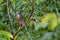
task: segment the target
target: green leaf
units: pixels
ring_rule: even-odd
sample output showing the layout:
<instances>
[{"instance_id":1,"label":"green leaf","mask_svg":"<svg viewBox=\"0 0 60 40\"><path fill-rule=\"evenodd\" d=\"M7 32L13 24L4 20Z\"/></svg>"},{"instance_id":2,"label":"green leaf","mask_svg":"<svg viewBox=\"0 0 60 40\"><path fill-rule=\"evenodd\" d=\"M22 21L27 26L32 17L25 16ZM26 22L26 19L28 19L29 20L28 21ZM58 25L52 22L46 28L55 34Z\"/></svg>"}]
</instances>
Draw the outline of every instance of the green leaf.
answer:
<instances>
[{"instance_id":1,"label":"green leaf","mask_svg":"<svg viewBox=\"0 0 60 40\"><path fill-rule=\"evenodd\" d=\"M34 23L35 27L35 30L37 30L41 29L41 23L40 22L36 22Z\"/></svg>"},{"instance_id":2,"label":"green leaf","mask_svg":"<svg viewBox=\"0 0 60 40\"><path fill-rule=\"evenodd\" d=\"M15 5L17 1L18 0L9 0Z\"/></svg>"},{"instance_id":3,"label":"green leaf","mask_svg":"<svg viewBox=\"0 0 60 40\"><path fill-rule=\"evenodd\" d=\"M41 23L42 28L46 28L48 25L47 21L46 23Z\"/></svg>"},{"instance_id":4,"label":"green leaf","mask_svg":"<svg viewBox=\"0 0 60 40\"><path fill-rule=\"evenodd\" d=\"M49 24L48 27L49 30L53 30L57 27L58 23L57 17L55 13L49 13L40 21L43 23L48 23Z\"/></svg>"},{"instance_id":5,"label":"green leaf","mask_svg":"<svg viewBox=\"0 0 60 40\"><path fill-rule=\"evenodd\" d=\"M32 19L29 24L31 28L33 26L34 22Z\"/></svg>"},{"instance_id":6,"label":"green leaf","mask_svg":"<svg viewBox=\"0 0 60 40\"><path fill-rule=\"evenodd\" d=\"M8 39L13 38L12 34L11 34L8 32L4 31L0 31L0 38L3 38Z\"/></svg>"},{"instance_id":7,"label":"green leaf","mask_svg":"<svg viewBox=\"0 0 60 40\"><path fill-rule=\"evenodd\" d=\"M1 22L0 23L0 30L4 30L8 27L5 26L7 25Z\"/></svg>"},{"instance_id":8,"label":"green leaf","mask_svg":"<svg viewBox=\"0 0 60 40\"><path fill-rule=\"evenodd\" d=\"M4 0L0 0L0 3L4 2L2 1Z\"/></svg>"},{"instance_id":9,"label":"green leaf","mask_svg":"<svg viewBox=\"0 0 60 40\"><path fill-rule=\"evenodd\" d=\"M33 23L35 24L35 30L38 30L43 28L43 29L47 27L48 25L48 23L44 22L46 23L38 22Z\"/></svg>"},{"instance_id":10,"label":"green leaf","mask_svg":"<svg viewBox=\"0 0 60 40\"><path fill-rule=\"evenodd\" d=\"M42 3L42 0L36 0L36 3L38 6L41 1Z\"/></svg>"}]
</instances>

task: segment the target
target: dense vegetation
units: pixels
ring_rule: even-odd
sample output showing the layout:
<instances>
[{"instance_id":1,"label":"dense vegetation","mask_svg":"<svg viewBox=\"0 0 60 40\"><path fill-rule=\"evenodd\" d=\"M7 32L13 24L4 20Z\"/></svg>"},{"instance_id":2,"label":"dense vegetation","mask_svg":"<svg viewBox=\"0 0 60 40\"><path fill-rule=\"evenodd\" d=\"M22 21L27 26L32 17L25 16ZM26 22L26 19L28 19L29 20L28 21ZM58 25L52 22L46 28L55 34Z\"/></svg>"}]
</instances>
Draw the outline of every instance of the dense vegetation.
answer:
<instances>
[{"instance_id":1,"label":"dense vegetation","mask_svg":"<svg viewBox=\"0 0 60 40\"><path fill-rule=\"evenodd\" d=\"M60 0L0 0L0 40L13 40L11 39L16 40L60 40ZM22 15L24 19L23 18L24 22L25 26L24 24L21 28L18 24L16 18L17 13L19 13L20 11Z\"/></svg>"}]
</instances>

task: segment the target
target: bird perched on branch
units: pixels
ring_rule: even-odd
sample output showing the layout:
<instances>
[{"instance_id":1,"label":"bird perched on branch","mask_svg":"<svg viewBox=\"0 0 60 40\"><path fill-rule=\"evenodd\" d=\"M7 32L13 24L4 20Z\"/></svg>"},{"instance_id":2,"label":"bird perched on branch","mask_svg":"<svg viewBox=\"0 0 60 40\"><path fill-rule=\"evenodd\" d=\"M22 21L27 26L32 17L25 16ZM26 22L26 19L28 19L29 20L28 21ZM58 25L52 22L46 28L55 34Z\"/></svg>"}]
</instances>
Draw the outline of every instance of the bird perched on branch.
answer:
<instances>
[{"instance_id":1,"label":"bird perched on branch","mask_svg":"<svg viewBox=\"0 0 60 40\"><path fill-rule=\"evenodd\" d=\"M19 26L22 26L24 23L24 19L21 13L21 12L16 15L16 20Z\"/></svg>"}]
</instances>

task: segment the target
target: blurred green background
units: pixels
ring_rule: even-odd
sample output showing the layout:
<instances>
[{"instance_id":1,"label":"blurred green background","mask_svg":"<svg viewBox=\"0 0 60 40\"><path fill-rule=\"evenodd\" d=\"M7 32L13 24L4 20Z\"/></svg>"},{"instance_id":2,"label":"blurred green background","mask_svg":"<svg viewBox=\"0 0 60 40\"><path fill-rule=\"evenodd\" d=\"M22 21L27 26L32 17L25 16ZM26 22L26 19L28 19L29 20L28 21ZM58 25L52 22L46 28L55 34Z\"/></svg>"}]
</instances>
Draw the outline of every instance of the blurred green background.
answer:
<instances>
[{"instance_id":1,"label":"blurred green background","mask_svg":"<svg viewBox=\"0 0 60 40\"><path fill-rule=\"evenodd\" d=\"M24 29L20 31L17 35L15 40L60 40L60 0L34 0L34 5L35 3L34 9L34 13L32 17L31 18L30 22L26 23L28 24L23 28ZM0 0L0 40L13 40L11 39L13 35L11 35L17 31L19 27L15 18L16 18L16 14L20 12L21 12L24 18L25 23L28 18L30 14L32 9L32 5L30 1L31 0Z\"/></svg>"}]
</instances>

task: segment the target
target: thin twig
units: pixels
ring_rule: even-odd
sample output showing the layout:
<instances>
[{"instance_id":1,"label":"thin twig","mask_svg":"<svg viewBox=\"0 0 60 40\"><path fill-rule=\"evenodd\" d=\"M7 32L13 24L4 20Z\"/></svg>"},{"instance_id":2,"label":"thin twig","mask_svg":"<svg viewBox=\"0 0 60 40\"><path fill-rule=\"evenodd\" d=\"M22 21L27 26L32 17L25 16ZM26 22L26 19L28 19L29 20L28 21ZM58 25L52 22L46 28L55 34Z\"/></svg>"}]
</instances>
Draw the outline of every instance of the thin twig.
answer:
<instances>
[{"instance_id":1,"label":"thin twig","mask_svg":"<svg viewBox=\"0 0 60 40\"><path fill-rule=\"evenodd\" d=\"M25 26L26 24L27 26L27 24L30 20L30 19L34 13L34 0L31 0L32 8L31 13L28 19L24 25L22 25L22 27L17 30L17 32L13 35L14 39L15 37Z\"/></svg>"}]
</instances>

